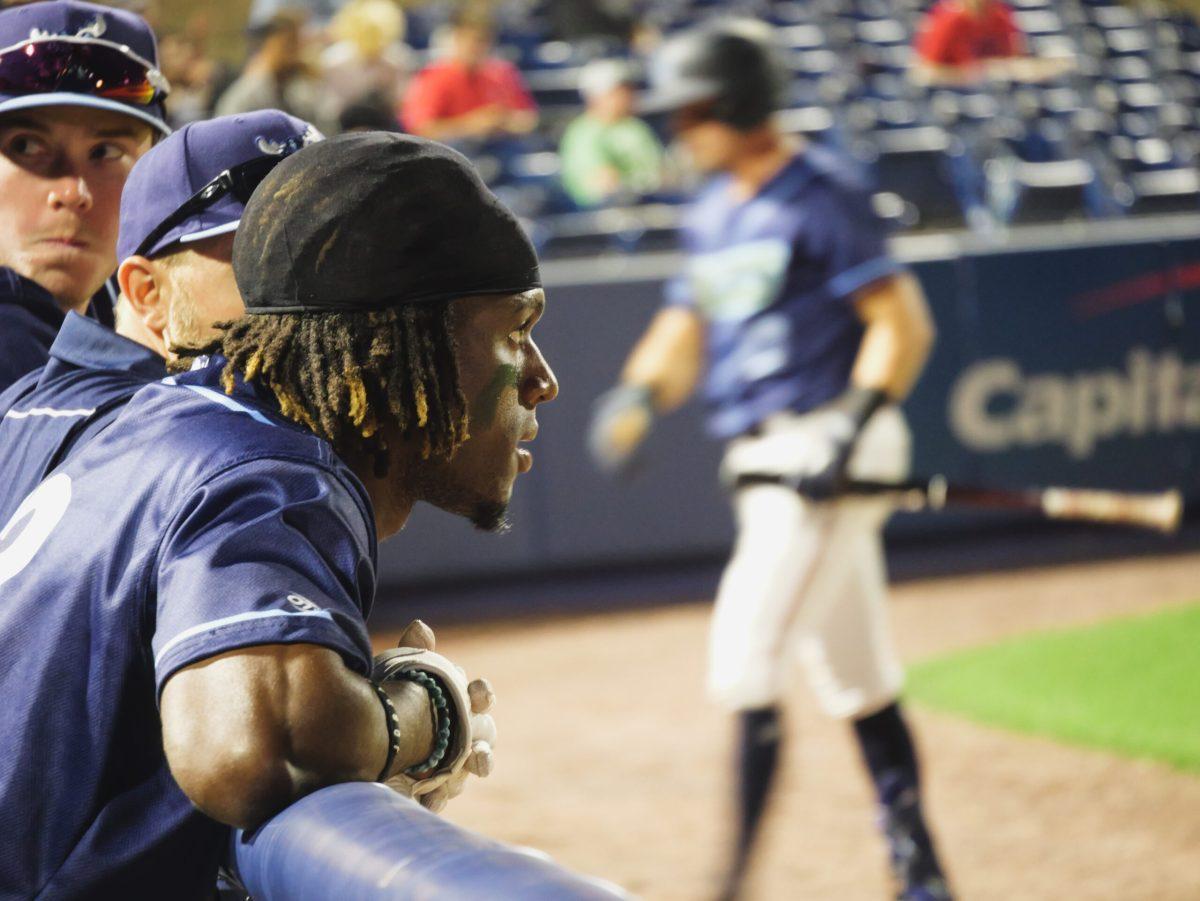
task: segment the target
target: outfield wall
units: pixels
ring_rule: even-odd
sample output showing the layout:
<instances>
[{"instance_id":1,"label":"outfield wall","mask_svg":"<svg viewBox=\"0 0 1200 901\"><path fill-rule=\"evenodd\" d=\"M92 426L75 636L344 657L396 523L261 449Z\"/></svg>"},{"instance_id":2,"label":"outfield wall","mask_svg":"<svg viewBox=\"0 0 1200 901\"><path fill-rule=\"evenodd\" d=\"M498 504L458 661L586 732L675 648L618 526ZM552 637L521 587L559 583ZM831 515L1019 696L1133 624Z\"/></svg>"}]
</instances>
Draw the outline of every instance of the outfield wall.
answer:
<instances>
[{"instance_id":1,"label":"outfield wall","mask_svg":"<svg viewBox=\"0 0 1200 901\"><path fill-rule=\"evenodd\" d=\"M941 235L897 239L894 251L910 264L924 286L940 332L936 350L905 408L914 434L915 471L1003 486L1053 483L1153 490L1175 485L1200 498L1200 475L1192 464L1200 445L1200 217L1173 218L1030 228L989 239ZM475 534L466 523L420 505L405 532L380 548L384 586L566 568L689 559L723 553L733 536L729 511L714 479L720 448L704 436L700 405L693 404L657 425L640 468L629 481L609 481L595 472L585 451L585 435L592 400L613 381L628 350L658 307L663 281L677 269L680 258L667 254L552 263L544 267L549 305L536 337L562 384L559 400L541 408L533 472L519 479L511 531L502 537ZM967 529L981 520L959 516L904 515L889 526L896 535Z\"/></svg>"}]
</instances>

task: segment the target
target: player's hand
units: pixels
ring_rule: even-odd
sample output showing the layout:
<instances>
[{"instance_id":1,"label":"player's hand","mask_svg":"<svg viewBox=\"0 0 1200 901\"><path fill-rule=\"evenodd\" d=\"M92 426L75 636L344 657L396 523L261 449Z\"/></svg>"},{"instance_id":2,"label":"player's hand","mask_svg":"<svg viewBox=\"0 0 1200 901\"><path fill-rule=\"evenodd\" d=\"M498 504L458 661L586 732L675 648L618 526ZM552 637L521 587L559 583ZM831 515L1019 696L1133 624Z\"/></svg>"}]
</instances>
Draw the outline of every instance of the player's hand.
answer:
<instances>
[{"instance_id":1,"label":"player's hand","mask_svg":"<svg viewBox=\"0 0 1200 901\"><path fill-rule=\"evenodd\" d=\"M828 461L823 468L800 479L800 492L811 499L819 501L830 500L844 493L849 481L848 467L859 436L873 413L888 400L881 390L850 387L831 403L828 437L830 444L830 453Z\"/></svg>"},{"instance_id":2,"label":"player's hand","mask_svg":"<svg viewBox=\"0 0 1200 901\"><path fill-rule=\"evenodd\" d=\"M433 772L414 775L402 772L387 781L389 786L435 812L441 810L450 799L460 794L469 774L485 778L493 769L493 749L496 739L496 727L489 712L494 704L494 694L486 679L467 681L465 670L433 651L436 641L433 631L421 620L415 620L403 631L398 648L376 656L373 678L385 684L391 674L407 669L418 669L436 678L446 694L452 720L450 745L443 760Z\"/></svg>"},{"instance_id":3,"label":"player's hand","mask_svg":"<svg viewBox=\"0 0 1200 901\"><path fill-rule=\"evenodd\" d=\"M602 394L594 403L587 439L590 453L598 468L608 474L618 474L627 468L634 454L649 432L654 420L654 414L651 391L648 387L632 385L619 385Z\"/></svg>"}]
</instances>

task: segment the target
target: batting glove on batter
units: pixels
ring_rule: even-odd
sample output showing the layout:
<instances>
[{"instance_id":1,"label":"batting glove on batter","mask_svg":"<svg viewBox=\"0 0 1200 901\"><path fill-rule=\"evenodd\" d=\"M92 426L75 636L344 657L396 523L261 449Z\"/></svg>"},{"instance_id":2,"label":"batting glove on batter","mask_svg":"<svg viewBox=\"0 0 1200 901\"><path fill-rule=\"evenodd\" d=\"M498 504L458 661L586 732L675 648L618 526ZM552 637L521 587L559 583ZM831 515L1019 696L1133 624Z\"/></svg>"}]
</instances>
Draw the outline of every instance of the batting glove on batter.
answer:
<instances>
[{"instance_id":1,"label":"batting glove on batter","mask_svg":"<svg viewBox=\"0 0 1200 901\"><path fill-rule=\"evenodd\" d=\"M382 685L402 677L401 673L414 670L433 677L444 692L451 720L450 743L442 760L432 772L412 774L405 772L393 776L386 784L435 812L440 811L450 799L461 793L469 774L485 778L493 769L493 747L496 740L496 726L489 712L494 703L494 694L486 679L467 680L464 670L443 656L432 652L436 642L432 630L417 619L402 633L401 646L375 656L372 679Z\"/></svg>"},{"instance_id":2,"label":"batting glove on batter","mask_svg":"<svg viewBox=\"0 0 1200 901\"><path fill-rule=\"evenodd\" d=\"M830 407L837 415L831 426L832 455L828 463L821 470L803 477L799 486L801 493L814 500L822 501L832 499L843 493L849 480L847 471L852 454L863 429L870 418L888 399L886 393L877 389L850 387L830 403Z\"/></svg>"},{"instance_id":3,"label":"batting glove on batter","mask_svg":"<svg viewBox=\"0 0 1200 901\"><path fill-rule=\"evenodd\" d=\"M651 390L647 387L635 385L618 385L598 397L594 404L587 439L589 451L598 468L610 475L620 474L628 470L636 451L650 431L655 415Z\"/></svg>"}]
</instances>

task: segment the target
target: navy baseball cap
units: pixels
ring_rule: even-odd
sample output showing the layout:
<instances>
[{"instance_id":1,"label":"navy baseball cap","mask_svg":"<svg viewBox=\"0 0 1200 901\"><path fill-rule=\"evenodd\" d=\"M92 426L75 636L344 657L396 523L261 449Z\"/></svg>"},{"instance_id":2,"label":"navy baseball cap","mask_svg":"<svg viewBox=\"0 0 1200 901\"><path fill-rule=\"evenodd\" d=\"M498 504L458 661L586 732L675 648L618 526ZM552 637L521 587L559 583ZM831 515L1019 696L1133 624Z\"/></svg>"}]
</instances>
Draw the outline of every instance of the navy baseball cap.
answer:
<instances>
[{"instance_id":1,"label":"navy baseball cap","mask_svg":"<svg viewBox=\"0 0 1200 901\"><path fill-rule=\"evenodd\" d=\"M74 0L47 0L0 11L0 114L28 108L52 106L79 106L114 111L134 117L169 135L171 130L165 120L164 102L170 86L159 69L155 35L145 20L131 12Z\"/></svg>"},{"instance_id":2,"label":"navy baseball cap","mask_svg":"<svg viewBox=\"0 0 1200 901\"><path fill-rule=\"evenodd\" d=\"M262 110L189 123L149 150L134 165L125 184L121 200L117 256L120 262L135 254L151 257L177 244L185 244L237 230L249 194L270 168L291 152L322 139L321 133L308 123L278 110ZM238 171L251 171L251 177L238 179Z\"/></svg>"}]
</instances>

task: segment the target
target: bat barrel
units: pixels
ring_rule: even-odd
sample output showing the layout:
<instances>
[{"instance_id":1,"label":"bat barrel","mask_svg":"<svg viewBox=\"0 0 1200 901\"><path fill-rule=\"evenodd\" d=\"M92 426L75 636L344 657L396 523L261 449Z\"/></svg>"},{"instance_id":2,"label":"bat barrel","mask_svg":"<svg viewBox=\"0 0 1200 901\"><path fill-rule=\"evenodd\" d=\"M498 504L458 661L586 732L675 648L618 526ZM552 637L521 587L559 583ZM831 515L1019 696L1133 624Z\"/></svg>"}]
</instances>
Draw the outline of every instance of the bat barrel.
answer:
<instances>
[{"instance_id":1,"label":"bat barrel","mask_svg":"<svg viewBox=\"0 0 1200 901\"><path fill-rule=\"evenodd\" d=\"M1042 506L1046 515L1053 518L1086 520L1107 523L1146 527L1169 533L1176 531L1180 525L1183 509L1182 496L1175 490L1154 494L1138 494L1066 488L1048 488L1042 494Z\"/></svg>"}]
</instances>

